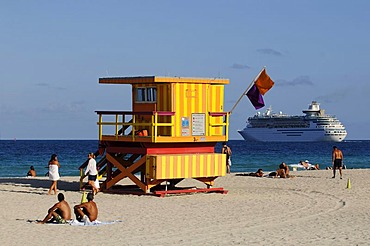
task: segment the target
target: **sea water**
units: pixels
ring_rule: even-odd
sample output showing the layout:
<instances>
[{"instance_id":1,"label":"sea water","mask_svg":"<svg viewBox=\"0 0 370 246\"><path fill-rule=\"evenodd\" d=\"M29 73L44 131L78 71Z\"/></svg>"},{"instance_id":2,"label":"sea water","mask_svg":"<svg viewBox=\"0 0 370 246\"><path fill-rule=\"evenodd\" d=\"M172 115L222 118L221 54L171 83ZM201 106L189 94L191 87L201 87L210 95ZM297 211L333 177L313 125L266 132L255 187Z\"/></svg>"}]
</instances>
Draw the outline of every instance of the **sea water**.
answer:
<instances>
[{"instance_id":1,"label":"sea water","mask_svg":"<svg viewBox=\"0 0 370 246\"><path fill-rule=\"evenodd\" d=\"M231 172L254 172L261 167L265 172L276 170L279 164L284 161L288 164L296 164L301 160L309 160L311 164L319 164L320 168L325 168L331 165L331 154L333 145L336 145L344 153L344 163L347 168L370 168L370 141L345 141L340 143L320 142L298 143L274 143L252 142L241 140L231 140L227 142L232 151L232 161ZM0 142L0 177L24 177L32 164L35 168L38 176L43 176L48 172L47 165L51 155L56 153L61 164L60 173L61 176L79 176L79 166L86 161L89 152L95 152L98 147L98 140L2 140ZM215 148L215 152L221 152L221 145L219 142Z\"/></svg>"}]
</instances>

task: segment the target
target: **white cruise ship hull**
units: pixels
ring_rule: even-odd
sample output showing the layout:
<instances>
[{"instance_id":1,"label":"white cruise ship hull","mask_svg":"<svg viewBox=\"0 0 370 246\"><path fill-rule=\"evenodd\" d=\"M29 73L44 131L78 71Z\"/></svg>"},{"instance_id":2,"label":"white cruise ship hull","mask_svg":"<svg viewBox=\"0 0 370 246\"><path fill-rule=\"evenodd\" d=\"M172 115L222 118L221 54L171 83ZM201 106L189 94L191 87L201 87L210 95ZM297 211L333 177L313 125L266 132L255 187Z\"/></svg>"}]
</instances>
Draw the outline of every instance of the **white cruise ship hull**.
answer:
<instances>
[{"instance_id":1,"label":"white cruise ship hull","mask_svg":"<svg viewBox=\"0 0 370 246\"><path fill-rule=\"evenodd\" d=\"M307 110L303 110L304 116L295 116L283 114L281 112L278 114L273 113L271 107L267 109L264 114L257 113L255 116L248 118L247 125L244 129L238 131L242 136L246 140L269 142L312 142L317 141L340 142L344 140L347 135L345 128L341 122L333 116L329 115L326 115L324 110L320 109L319 105L316 101L312 101Z\"/></svg>"},{"instance_id":2,"label":"white cruise ship hull","mask_svg":"<svg viewBox=\"0 0 370 246\"><path fill-rule=\"evenodd\" d=\"M313 142L318 141L339 142L343 141L347 134L327 134L324 129L310 128L296 128L292 129L286 128L247 128L238 131L245 140L251 141L274 142Z\"/></svg>"}]
</instances>

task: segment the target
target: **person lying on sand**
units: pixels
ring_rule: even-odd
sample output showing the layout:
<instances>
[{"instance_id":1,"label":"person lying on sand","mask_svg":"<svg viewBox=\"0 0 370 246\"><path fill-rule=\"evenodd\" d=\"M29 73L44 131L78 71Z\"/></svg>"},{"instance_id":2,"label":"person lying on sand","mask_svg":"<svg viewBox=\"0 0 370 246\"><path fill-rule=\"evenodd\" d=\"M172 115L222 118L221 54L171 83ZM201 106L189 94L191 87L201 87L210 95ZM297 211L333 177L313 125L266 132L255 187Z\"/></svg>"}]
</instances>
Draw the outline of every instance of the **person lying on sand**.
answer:
<instances>
[{"instance_id":1,"label":"person lying on sand","mask_svg":"<svg viewBox=\"0 0 370 246\"><path fill-rule=\"evenodd\" d=\"M87 198L88 202L82 203L78 205L74 206L74 212L78 221L88 223L92 222L96 220L98 215L98 209L96 203L93 201L94 197L93 193L89 192L91 193L88 193Z\"/></svg>"},{"instance_id":2,"label":"person lying on sand","mask_svg":"<svg viewBox=\"0 0 370 246\"><path fill-rule=\"evenodd\" d=\"M309 170L319 170L320 168L319 169L319 164L314 165L309 163L309 161L308 160L302 161L302 159L299 163L299 165L301 165L304 169Z\"/></svg>"},{"instance_id":3,"label":"person lying on sand","mask_svg":"<svg viewBox=\"0 0 370 246\"><path fill-rule=\"evenodd\" d=\"M54 206L49 209L47 214L45 218L41 221L37 222L37 223L41 224L53 222L54 221L59 224L63 224L68 222L71 218L71 210L69 204L63 199L65 199L63 194L59 192L58 197L58 203L54 204Z\"/></svg>"},{"instance_id":4,"label":"person lying on sand","mask_svg":"<svg viewBox=\"0 0 370 246\"><path fill-rule=\"evenodd\" d=\"M248 176L261 177L263 177L264 174L262 169L258 169L257 172L253 173L249 173Z\"/></svg>"}]
</instances>

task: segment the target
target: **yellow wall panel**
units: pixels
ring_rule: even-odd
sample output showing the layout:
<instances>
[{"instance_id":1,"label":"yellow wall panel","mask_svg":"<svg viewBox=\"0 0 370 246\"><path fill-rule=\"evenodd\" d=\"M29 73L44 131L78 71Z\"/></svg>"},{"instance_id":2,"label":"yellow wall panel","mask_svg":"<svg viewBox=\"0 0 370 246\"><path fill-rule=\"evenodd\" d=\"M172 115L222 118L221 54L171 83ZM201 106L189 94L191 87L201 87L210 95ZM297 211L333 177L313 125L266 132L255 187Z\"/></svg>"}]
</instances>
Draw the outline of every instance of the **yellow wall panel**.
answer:
<instances>
[{"instance_id":1,"label":"yellow wall panel","mask_svg":"<svg viewBox=\"0 0 370 246\"><path fill-rule=\"evenodd\" d=\"M175 112L175 116L173 117L174 125L173 132L171 132L171 127L167 126L158 127L158 135L167 136L182 137L192 136L191 125L192 121L191 117L193 113L198 113L205 114L205 135L220 136L224 134L222 126L209 127L209 124L222 124L224 119L223 116L209 117L209 112L224 112L224 84L218 84L198 83L195 79L193 83L188 82L188 83L179 82L175 83L159 83L143 84L139 83L133 85L133 92L135 92L138 87L157 87L157 102L148 107L148 111L170 111ZM136 95L133 93L133 105L134 111L144 111L145 108L143 103L135 103ZM189 120L189 130L187 133L183 133L182 122L182 117L187 117ZM158 119L159 122L167 123L171 122L171 116L159 116Z\"/></svg>"},{"instance_id":2,"label":"yellow wall panel","mask_svg":"<svg viewBox=\"0 0 370 246\"><path fill-rule=\"evenodd\" d=\"M149 155L147 159L147 174L147 178L156 179L167 179L190 178L209 177L213 177L224 176L226 172L225 162L226 160L226 156L218 153L208 153L204 154L191 154L169 155Z\"/></svg>"}]
</instances>

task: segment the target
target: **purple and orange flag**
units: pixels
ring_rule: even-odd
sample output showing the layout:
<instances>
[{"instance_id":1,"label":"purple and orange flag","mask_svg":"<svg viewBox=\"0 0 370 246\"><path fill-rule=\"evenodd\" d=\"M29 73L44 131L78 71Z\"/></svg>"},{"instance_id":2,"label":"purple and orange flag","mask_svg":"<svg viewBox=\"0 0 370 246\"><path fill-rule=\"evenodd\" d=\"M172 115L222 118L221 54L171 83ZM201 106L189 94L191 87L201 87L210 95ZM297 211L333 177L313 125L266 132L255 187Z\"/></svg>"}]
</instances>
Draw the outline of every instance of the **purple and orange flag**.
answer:
<instances>
[{"instance_id":1,"label":"purple and orange flag","mask_svg":"<svg viewBox=\"0 0 370 246\"><path fill-rule=\"evenodd\" d=\"M253 85L248 91L246 94L249 99L256 110L261 108L265 106L264 101L262 96L269 90L273 87L274 83L271 79L267 74L265 69L263 69L259 76L255 80Z\"/></svg>"}]
</instances>

